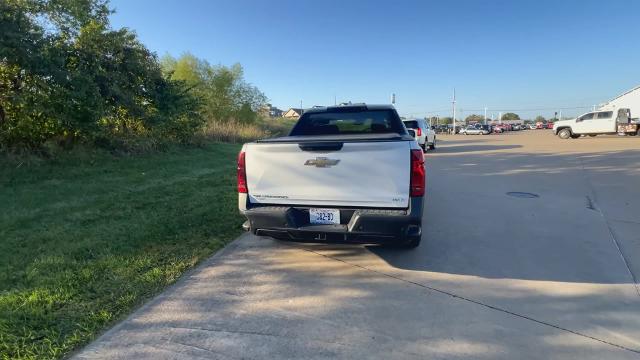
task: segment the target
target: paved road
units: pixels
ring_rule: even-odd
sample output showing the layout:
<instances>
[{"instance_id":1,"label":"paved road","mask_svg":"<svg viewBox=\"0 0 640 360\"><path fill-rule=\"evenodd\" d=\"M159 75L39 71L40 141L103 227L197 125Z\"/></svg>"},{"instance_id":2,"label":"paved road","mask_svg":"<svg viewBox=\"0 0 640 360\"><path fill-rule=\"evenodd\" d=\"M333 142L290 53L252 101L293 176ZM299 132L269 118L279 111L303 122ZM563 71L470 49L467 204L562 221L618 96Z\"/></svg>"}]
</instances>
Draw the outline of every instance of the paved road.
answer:
<instances>
[{"instance_id":1,"label":"paved road","mask_svg":"<svg viewBox=\"0 0 640 360\"><path fill-rule=\"evenodd\" d=\"M640 278L640 138L603 137L561 140L542 130L489 136L443 136L436 151L427 154L428 192L423 245L412 252L360 246L291 244L245 235L77 355L84 359L121 358L173 359L204 358L235 359L300 358L519 359L640 359L640 292L635 282ZM531 192L539 198L510 197L506 192Z\"/></svg>"}]
</instances>

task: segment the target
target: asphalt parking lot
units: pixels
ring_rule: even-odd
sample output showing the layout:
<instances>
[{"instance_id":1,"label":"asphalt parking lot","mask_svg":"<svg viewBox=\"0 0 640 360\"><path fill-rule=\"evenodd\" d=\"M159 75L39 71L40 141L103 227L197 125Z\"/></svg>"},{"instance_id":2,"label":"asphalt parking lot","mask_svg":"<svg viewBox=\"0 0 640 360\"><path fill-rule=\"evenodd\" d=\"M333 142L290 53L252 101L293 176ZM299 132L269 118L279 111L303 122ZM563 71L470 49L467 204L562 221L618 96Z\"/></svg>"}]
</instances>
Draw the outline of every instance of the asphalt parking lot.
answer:
<instances>
[{"instance_id":1,"label":"asphalt parking lot","mask_svg":"<svg viewBox=\"0 0 640 360\"><path fill-rule=\"evenodd\" d=\"M209 358L232 359L303 358L530 359L640 359L640 199L640 138L613 136L560 140L545 129L486 136L440 136L437 150L426 154L428 189L423 245L412 251L345 245L301 245L244 235L75 356L79 358L129 358L168 359ZM533 197L512 196L510 192L531 193Z\"/></svg>"}]
</instances>

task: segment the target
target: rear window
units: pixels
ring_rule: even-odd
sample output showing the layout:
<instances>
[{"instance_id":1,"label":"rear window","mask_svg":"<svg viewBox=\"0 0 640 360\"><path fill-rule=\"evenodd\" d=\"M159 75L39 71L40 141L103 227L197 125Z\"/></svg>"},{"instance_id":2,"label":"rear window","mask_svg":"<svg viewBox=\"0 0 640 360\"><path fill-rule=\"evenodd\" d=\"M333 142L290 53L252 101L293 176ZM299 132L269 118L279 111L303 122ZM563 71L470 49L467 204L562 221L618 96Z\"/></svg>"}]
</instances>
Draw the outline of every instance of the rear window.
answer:
<instances>
[{"instance_id":1,"label":"rear window","mask_svg":"<svg viewBox=\"0 0 640 360\"><path fill-rule=\"evenodd\" d=\"M418 122L416 121L404 121L404 124L406 128L408 128L415 129L419 127Z\"/></svg>"},{"instance_id":2,"label":"rear window","mask_svg":"<svg viewBox=\"0 0 640 360\"><path fill-rule=\"evenodd\" d=\"M612 118L613 114L612 110L607 112L601 112L597 113L597 119L608 119Z\"/></svg>"},{"instance_id":3,"label":"rear window","mask_svg":"<svg viewBox=\"0 0 640 360\"><path fill-rule=\"evenodd\" d=\"M406 134L405 130L399 118L395 112L391 110L366 110L350 111L347 109L338 111L316 112L318 113L311 112L303 114L290 133L291 136L326 135L354 134L370 134L391 133Z\"/></svg>"}]
</instances>

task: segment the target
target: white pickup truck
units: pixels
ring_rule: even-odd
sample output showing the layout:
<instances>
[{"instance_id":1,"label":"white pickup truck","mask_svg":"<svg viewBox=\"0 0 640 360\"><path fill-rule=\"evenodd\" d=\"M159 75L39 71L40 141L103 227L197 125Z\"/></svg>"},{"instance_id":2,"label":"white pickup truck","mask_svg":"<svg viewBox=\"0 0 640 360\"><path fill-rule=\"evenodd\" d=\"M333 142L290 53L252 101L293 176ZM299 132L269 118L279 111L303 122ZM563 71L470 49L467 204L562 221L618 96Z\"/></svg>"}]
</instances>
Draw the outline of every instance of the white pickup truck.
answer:
<instances>
[{"instance_id":1,"label":"white pickup truck","mask_svg":"<svg viewBox=\"0 0 640 360\"><path fill-rule=\"evenodd\" d=\"M406 129L393 106L356 104L347 106L319 107L306 110L291 131L289 136L252 142L244 145L238 157L238 186L240 211L248 219L244 227L256 235L286 240L319 242L379 243L394 246L412 248L420 245L422 230L423 200L425 192L425 172L423 151Z\"/></svg>"},{"instance_id":2,"label":"white pickup truck","mask_svg":"<svg viewBox=\"0 0 640 360\"><path fill-rule=\"evenodd\" d=\"M593 136L605 134L637 135L639 131L638 125L631 122L631 110L627 108L621 108L617 109L603 109L584 114L574 119L557 121L553 125L554 134L563 139L576 138L585 135Z\"/></svg>"}]
</instances>

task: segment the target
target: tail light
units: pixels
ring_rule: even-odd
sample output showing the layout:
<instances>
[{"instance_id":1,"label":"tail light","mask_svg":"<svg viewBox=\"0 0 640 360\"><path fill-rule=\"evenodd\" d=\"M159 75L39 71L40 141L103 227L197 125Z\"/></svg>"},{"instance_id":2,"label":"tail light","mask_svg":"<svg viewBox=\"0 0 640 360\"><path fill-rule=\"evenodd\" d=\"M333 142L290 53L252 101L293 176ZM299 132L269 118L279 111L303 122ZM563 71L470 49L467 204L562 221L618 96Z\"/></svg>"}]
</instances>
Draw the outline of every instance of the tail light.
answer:
<instances>
[{"instance_id":1,"label":"tail light","mask_svg":"<svg viewBox=\"0 0 640 360\"><path fill-rule=\"evenodd\" d=\"M424 164L425 164L424 157L422 150L418 149L419 150L411 150L411 164L410 187L410 197L420 197L424 196L426 184L426 176Z\"/></svg>"},{"instance_id":2,"label":"tail light","mask_svg":"<svg viewBox=\"0 0 640 360\"><path fill-rule=\"evenodd\" d=\"M421 136L422 135L422 131L421 128L418 127L416 130L416 134L417 136Z\"/></svg>"},{"instance_id":3,"label":"tail light","mask_svg":"<svg viewBox=\"0 0 640 360\"><path fill-rule=\"evenodd\" d=\"M238 193L248 193L247 183L246 178L246 169L245 152L241 151L238 156L237 165L237 187Z\"/></svg>"}]
</instances>

